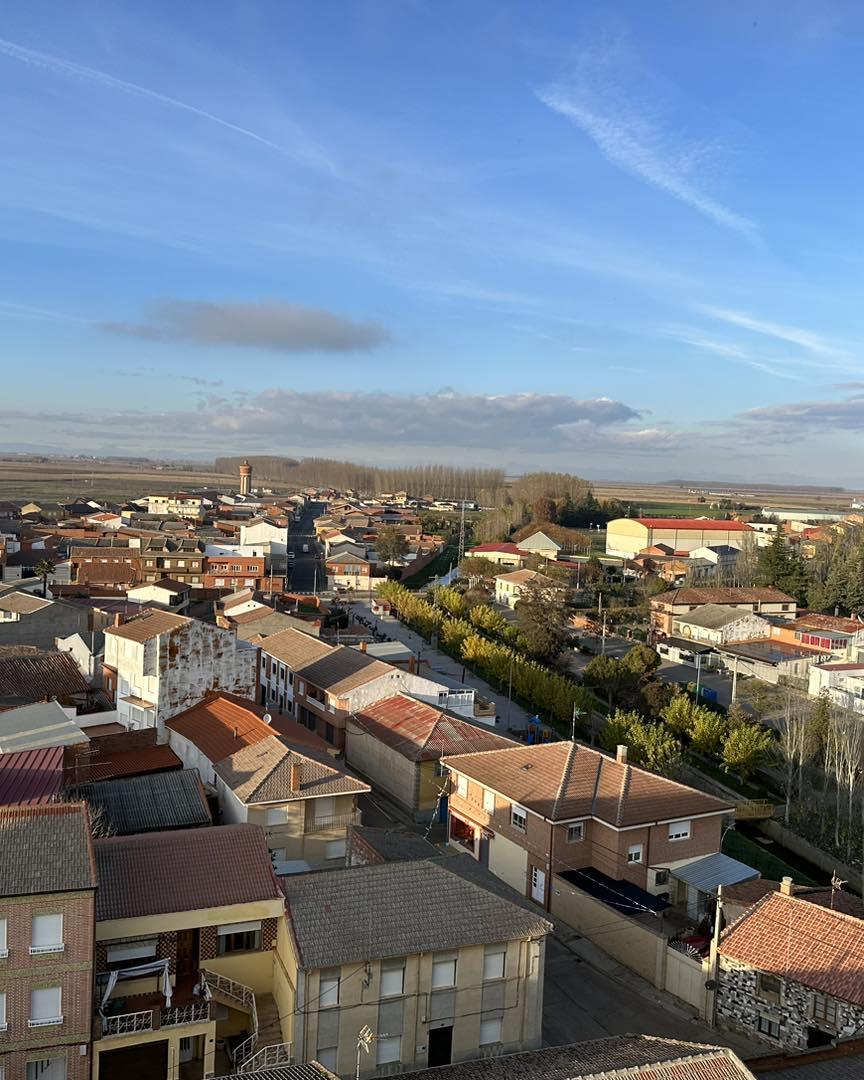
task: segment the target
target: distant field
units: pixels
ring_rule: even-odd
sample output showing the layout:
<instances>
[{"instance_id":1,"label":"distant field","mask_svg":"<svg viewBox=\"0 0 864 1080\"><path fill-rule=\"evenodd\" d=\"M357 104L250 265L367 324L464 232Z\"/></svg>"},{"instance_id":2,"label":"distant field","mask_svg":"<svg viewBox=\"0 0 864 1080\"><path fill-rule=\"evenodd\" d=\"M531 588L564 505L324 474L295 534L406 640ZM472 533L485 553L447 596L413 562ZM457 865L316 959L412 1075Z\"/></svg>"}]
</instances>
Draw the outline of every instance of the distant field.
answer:
<instances>
[{"instance_id":1,"label":"distant field","mask_svg":"<svg viewBox=\"0 0 864 1080\"><path fill-rule=\"evenodd\" d=\"M27 499L61 502L80 497L116 502L150 493L156 494L191 487L230 486L229 479L204 468L200 471L187 467L156 468L152 463L141 464L65 461L21 461L0 459L0 500Z\"/></svg>"},{"instance_id":2,"label":"distant field","mask_svg":"<svg viewBox=\"0 0 864 1080\"><path fill-rule=\"evenodd\" d=\"M757 484L737 487L730 486L698 488L696 493L703 493L707 501L704 505L694 502L694 492L691 488L671 485L598 482L592 485L597 499L617 499L631 506L635 514L641 506L647 517L649 506L651 514L667 513L671 516L681 516L698 512L700 516L715 516L724 512L708 510L708 504L728 498L758 507L798 508L830 511L841 511L849 509L852 493L808 488L761 487Z\"/></svg>"},{"instance_id":3,"label":"distant field","mask_svg":"<svg viewBox=\"0 0 864 1080\"><path fill-rule=\"evenodd\" d=\"M630 516L655 517L698 517L721 518L725 515L726 510L712 509L706 504L683 502L659 502L637 499L632 499L624 503L631 508Z\"/></svg>"}]
</instances>

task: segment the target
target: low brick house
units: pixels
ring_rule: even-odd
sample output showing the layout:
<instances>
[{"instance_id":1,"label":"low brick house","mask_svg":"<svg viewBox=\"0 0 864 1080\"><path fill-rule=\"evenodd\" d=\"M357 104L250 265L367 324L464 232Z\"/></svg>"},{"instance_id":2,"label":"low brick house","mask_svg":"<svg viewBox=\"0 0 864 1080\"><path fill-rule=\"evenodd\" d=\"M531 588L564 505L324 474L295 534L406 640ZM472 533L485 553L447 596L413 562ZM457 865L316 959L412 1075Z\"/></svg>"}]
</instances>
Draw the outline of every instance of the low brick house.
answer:
<instances>
[{"instance_id":1,"label":"low brick house","mask_svg":"<svg viewBox=\"0 0 864 1080\"><path fill-rule=\"evenodd\" d=\"M654 894L669 893L675 870L719 851L723 820L734 809L729 803L629 764L623 745L615 758L573 741L523 746L445 758L442 763L451 773L449 843L466 849L512 887L548 909L550 881L553 874L592 869L615 881L625 881Z\"/></svg>"},{"instance_id":2,"label":"low brick house","mask_svg":"<svg viewBox=\"0 0 864 1080\"><path fill-rule=\"evenodd\" d=\"M786 878L779 891L767 894L722 933L717 952L717 1017L720 1022L788 1050L802 1050L864 1035L864 920L815 902L807 894L793 895L792 879Z\"/></svg>"},{"instance_id":3,"label":"low brick house","mask_svg":"<svg viewBox=\"0 0 864 1080\"><path fill-rule=\"evenodd\" d=\"M93 973L96 875L87 809L83 803L7 808L0 809L0 1075L6 1080L90 1080L91 1001Z\"/></svg>"}]
</instances>

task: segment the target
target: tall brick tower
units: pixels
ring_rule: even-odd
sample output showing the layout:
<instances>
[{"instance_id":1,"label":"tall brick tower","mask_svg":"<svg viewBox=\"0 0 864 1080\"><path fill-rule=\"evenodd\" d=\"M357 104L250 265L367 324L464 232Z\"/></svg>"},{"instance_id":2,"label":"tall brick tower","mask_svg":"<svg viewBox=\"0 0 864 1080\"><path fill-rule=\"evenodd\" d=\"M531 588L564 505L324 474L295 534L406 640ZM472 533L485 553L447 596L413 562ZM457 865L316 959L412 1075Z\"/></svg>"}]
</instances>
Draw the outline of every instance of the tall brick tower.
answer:
<instances>
[{"instance_id":1,"label":"tall brick tower","mask_svg":"<svg viewBox=\"0 0 864 1080\"><path fill-rule=\"evenodd\" d=\"M239 468L240 482L240 495L248 495L251 490L252 467L247 460L244 459Z\"/></svg>"}]
</instances>

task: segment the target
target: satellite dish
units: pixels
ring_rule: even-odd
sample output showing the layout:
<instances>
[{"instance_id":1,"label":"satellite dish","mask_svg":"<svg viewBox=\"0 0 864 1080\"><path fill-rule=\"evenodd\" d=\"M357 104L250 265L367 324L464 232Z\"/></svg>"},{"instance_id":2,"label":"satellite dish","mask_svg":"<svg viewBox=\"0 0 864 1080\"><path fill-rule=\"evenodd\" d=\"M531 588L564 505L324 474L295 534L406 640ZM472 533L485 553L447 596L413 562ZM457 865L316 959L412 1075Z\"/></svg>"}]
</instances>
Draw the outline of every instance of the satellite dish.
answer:
<instances>
[{"instance_id":1,"label":"satellite dish","mask_svg":"<svg viewBox=\"0 0 864 1080\"><path fill-rule=\"evenodd\" d=\"M272 724L272 715L268 712L262 716L263 722L269 725Z\"/></svg>"},{"instance_id":2,"label":"satellite dish","mask_svg":"<svg viewBox=\"0 0 864 1080\"><path fill-rule=\"evenodd\" d=\"M710 979L705 982L705 986L706 990L713 991L718 989L719 984L718 980Z\"/></svg>"}]
</instances>

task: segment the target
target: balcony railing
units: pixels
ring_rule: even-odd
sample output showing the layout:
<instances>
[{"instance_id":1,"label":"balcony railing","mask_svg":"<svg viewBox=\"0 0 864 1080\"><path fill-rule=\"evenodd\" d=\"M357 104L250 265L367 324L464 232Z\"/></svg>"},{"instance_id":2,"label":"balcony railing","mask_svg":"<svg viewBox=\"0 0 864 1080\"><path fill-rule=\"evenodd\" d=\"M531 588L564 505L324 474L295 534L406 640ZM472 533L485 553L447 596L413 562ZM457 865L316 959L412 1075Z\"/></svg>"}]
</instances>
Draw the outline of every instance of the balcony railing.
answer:
<instances>
[{"instance_id":1,"label":"balcony railing","mask_svg":"<svg viewBox=\"0 0 864 1080\"><path fill-rule=\"evenodd\" d=\"M359 824L361 818L360 811L346 814L308 819L304 824L304 834L338 830L336 829L347 829L349 825Z\"/></svg>"},{"instance_id":2,"label":"balcony railing","mask_svg":"<svg viewBox=\"0 0 864 1080\"><path fill-rule=\"evenodd\" d=\"M161 1010L151 1009L101 1018L102 1036L108 1038L156 1030L156 1018L158 1014L158 1028L174 1027L210 1021L210 1003L205 1001L191 1003L181 1007Z\"/></svg>"}]
</instances>

